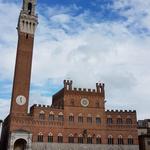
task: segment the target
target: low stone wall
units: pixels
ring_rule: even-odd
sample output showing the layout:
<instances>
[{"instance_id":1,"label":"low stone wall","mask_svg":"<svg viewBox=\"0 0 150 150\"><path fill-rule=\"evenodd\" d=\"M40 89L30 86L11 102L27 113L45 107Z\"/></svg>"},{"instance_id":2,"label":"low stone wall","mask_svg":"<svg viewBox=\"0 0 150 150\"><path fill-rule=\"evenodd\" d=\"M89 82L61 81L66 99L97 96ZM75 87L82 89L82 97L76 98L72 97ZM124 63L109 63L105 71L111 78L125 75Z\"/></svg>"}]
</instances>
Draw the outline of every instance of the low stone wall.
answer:
<instances>
[{"instance_id":1,"label":"low stone wall","mask_svg":"<svg viewBox=\"0 0 150 150\"><path fill-rule=\"evenodd\" d=\"M102 145L92 144L73 144L61 143L63 144L57 143L32 143L32 150L139 150L139 146L137 145L108 145L100 144Z\"/></svg>"}]
</instances>

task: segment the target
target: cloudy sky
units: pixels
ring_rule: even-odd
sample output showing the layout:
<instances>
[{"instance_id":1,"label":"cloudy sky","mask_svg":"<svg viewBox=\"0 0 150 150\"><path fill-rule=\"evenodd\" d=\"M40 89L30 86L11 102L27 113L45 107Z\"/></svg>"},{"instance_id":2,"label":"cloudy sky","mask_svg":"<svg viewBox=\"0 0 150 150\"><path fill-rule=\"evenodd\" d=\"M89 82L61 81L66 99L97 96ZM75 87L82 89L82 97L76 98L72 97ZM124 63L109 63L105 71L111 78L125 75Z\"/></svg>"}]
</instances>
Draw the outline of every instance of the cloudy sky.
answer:
<instances>
[{"instance_id":1,"label":"cloudy sky","mask_svg":"<svg viewBox=\"0 0 150 150\"><path fill-rule=\"evenodd\" d=\"M95 83L100 81L105 83L106 97L107 102L106 105L107 109L133 109L137 110L138 119L150 118L150 35L150 0L66 0L38 0L37 7L37 11L39 18L39 24L36 32L34 50L30 99L30 105L36 103L51 104L51 96L63 86L63 79L73 79L75 87L95 88ZM16 29L20 8L21 10L22 0L0 0L0 83L0 119L4 119L9 111L13 77L17 42L17 33Z\"/></svg>"}]
</instances>

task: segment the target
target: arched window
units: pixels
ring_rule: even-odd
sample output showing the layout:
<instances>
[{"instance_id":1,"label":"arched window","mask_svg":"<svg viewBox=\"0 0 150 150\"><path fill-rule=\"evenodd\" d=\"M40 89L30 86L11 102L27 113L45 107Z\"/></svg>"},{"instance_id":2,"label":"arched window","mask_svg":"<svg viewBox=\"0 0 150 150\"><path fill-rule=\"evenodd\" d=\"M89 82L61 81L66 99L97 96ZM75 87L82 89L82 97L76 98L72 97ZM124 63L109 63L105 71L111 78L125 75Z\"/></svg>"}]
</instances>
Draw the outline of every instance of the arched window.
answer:
<instances>
[{"instance_id":1,"label":"arched window","mask_svg":"<svg viewBox=\"0 0 150 150\"><path fill-rule=\"evenodd\" d=\"M45 119L45 115L44 111L41 110L39 114L39 118L40 120L44 120Z\"/></svg>"},{"instance_id":2,"label":"arched window","mask_svg":"<svg viewBox=\"0 0 150 150\"><path fill-rule=\"evenodd\" d=\"M97 115L96 118L96 123L97 125L101 124L101 119L99 115Z\"/></svg>"},{"instance_id":3,"label":"arched window","mask_svg":"<svg viewBox=\"0 0 150 150\"><path fill-rule=\"evenodd\" d=\"M101 144L101 136L99 135L97 135L96 140L96 144Z\"/></svg>"},{"instance_id":4,"label":"arched window","mask_svg":"<svg viewBox=\"0 0 150 150\"><path fill-rule=\"evenodd\" d=\"M58 135L58 143L63 143L63 136L60 132Z\"/></svg>"},{"instance_id":5,"label":"arched window","mask_svg":"<svg viewBox=\"0 0 150 150\"><path fill-rule=\"evenodd\" d=\"M28 5L28 14L31 15L32 9L32 3L29 2Z\"/></svg>"},{"instance_id":6,"label":"arched window","mask_svg":"<svg viewBox=\"0 0 150 150\"><path fill-rule=\"evenodd\" d=\"M133 139L133 138L130 134L128 137L128 143L129 145L133 145L134 144Z\"/></svg>"},{"instance_id":7,"label":"arched window","mask_svg":"<svg viewBox=\"0 0 150 150\"><path fill-rule=\"evenodd\" d=\"M127 117L126 122L126 124L130 125L131 123L132 125L132 119L129 117Z\"/></svg>"},{"instance_id":8,"label":"arched window","mask_svg":"<svg viewBox=\"0 0 150 150\"><path fill-rule=\"evenodd\" d=\"M41 132L38 134L37 141L39 142L43 142L43 134Z\"/></svg>"},{"instance_id":9,"label":"arched window","mask_svg":"<svg viewBox=\"0 0 150 150\"><path fill-rule=\"evenodd\" d=\"M78 121L79 123L83 123L83 117L81 112L78 117Z\"/></svg>"},{"instance_id":10,"label":"arched window","mask_svg":"<svg viewBox=\"0 0 150 150\"><path fill-rule=\"evenodd\" d=\"M90 135L88 135L87 140L87 144L92 144L92 136Z\"/></svg>"},{"instance_id":11,"label":"arched window","mask_svg":"<svg viewBox=\"0 0 150 150\"><path fill-rule=\"evenodd\" d=\"M73 134L70 134L68 137L68 143L74 143L74 138Z\"/></svg>"},{"instance_id":12,"label":"arched window","mask_svg":"<svg viewBox=\"0 0 150 150\"><path fill-rule=\"evenodd\" d=\"M118 137L118 145L123 145L124 143L123 138L120 134Z\"/></svg>"},{"instance_id":13,"label":"arched window","mask_svg":"<svg viewBox=\"0 0 150 150\"><path fill-rule=\"evenodd\" d=\"M81 143L82 145L83 141L83 135L81 133L78 137L78 143Z\"/></svg>"},{"instance_id":14,"label":"arched window","mask_svg":"<svg viewBox=\"0 0 150 150\"><path fill-rule=\"evenodd\" d=\"M58 121L63 121L64 120L63 113L61 111L58 115Z\"/></svg>"},{"instance_id":15,"label":"arched window","mask_svg":"<svg viewBox=\"0 0 150 150\"><path fill-rule=\"evenodd\" d=\"M107 124L109 125L113 124L113 121L111 116L109 115L107 118Z\"/></svg>"},{"instance_id":16,"label":"arched window","mask_svg":"<svg viewBox=\"0 0 150 150\"><path fill-rule=\"evenodd\" d=\"M88 114L87 121L87 123L92 123L92 115L90 114Z\"/></svg>"},{"instance_id":17,"label":"arched window","mask_svg":"<svg viewBox=\"0 0 150 150\"><path fill-rule=\"evenodd\" d=\"M74 106L74 99L71 99L70 104L72 106Z\"/></svg>"},{"instance_id":18,"label":"arched window","mask_svg":"<svg viewBox=\"0 0 150 150\"><path fill-rule=\"evenodd\" d=\"M69 118L69 122L74 122L74 115L71 113L70 112Z\"/></svg>"},{"instance_id":19,"label":"arched window","mask_svg":"<svg viewBox=\"0 0 150 150\"><path fill-rule=\"evenodd\" d=\"M100 106L99 102L97 101L95 105L96 105L96 108L99 108Z\"/></svg>"},{"instance_id":20,"label":"arched window","mask_svg":"<svg viewBox=\"0 0 150 150\"><path fill-rule=\"evenodd\" d=\"M53 141L53 134L50 132L48 135L48 142L52 143Z\"/></svg>"},{"instance_id":21,"label":"arched window","mask_svg":"<svg viewBox=\"0 0 150 150\"><path fill-rule=\"evenodd\" d=\"M49 119L50 121L54 121L54 113L51 111L49 115Z\"/></svg>"},{"instance_id":22,"label":"arched window","mask_svg":"<svg viewBox=\"0 0 150 150\"><path fill-rule=\"evenodd\" d=\"M113 137L114 136L110 135L108 137L108 144L113 144Z\"/></svg>"},{"instance_id":23,"label":"arched window","mask_svg":"<svg viewBox=\"0 0 150 150\"><path fill-rule=\"evenodd\" d=\"M123 124L123 120L122 120L121 116L118 116L117 120L117 124L120 124L118 125Z\"/></svg>"}]
</instances>

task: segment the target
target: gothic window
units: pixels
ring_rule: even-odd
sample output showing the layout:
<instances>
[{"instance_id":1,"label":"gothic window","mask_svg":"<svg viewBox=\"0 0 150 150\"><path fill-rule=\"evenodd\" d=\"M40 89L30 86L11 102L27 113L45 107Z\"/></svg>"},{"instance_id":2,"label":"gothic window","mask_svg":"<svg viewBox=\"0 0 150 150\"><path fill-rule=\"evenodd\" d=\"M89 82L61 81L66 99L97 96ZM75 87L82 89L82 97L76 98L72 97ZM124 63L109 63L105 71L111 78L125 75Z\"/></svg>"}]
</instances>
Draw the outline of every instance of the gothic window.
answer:
<instances>
[{"instance_id":1,"label":"gothic window","mask_svg":"<svg viewBox=\"0 0 150 150\"><path fill-rule=\"evenodd\" d=\"M99 108L100 106L99 102L96 102L96 108Z\"/></svg>"},{"instance_id":2,"label":"gothic window","mask_svg":"<svg viewBox=\"0 0 150 150\"><path fill-rule=\"evenodd\" d=\"M126 122L128 125L132 124L132 119L131 118L127 118L126 121Z\"/></svg>"},{"instance_id":3,"label":"gothic window","mask_svg":"<svg viewBox=\"0 0 150 150\"><path fill-rule=\"evenodd\" d=\"M61 133L59 133L58 136L58 143L63 143L63 137Z\"/></svg>"},{"instance_id":4,"label":"gothic window","mask_svg":"<svg viewBox=\"0 0 150 150\"><path fill-rule=\"evenodd\" d=\"M123 120L122 120L121 116L118 116L117 120L117 124L123 124Z\"/></svg>"},{"instance_id":5,"label":"gothic window","mask_svg":"<svg viewBox=\"0 0 150 150\"><path fill-rule=\"evenodd\" d=\"M87 123L92 123L92 118L91 114L88 114L87 121Z\"/></svg>"},{"instance_id":6,"label":"gothic window","mask_svg":"<svg viewBox=\"0 0 150 150\"><path fill-rule=\"evenodd\" d=\"M108 138L108 144L113 144L113 139L112 135L109 135Z\"/></svg>"},{"instance_id":7,"label":"gothic window","mask_svg":"<svg viewBox=\"0 0 150 150\"><path fill-rule=\"evenodd\" d=\"M83 143L83 136L80 134L78 138L78 143Z\"/></svg>"},{"instance_id":8,"label":"gothic window","mask_svg":"<svg viewBox=\"0 0 150 150\"><path fill-rule=\"evenodd\" d=\"M71 99L70 104L72 106L74 106L74 101L75 100Z\"/></svg>"},{"instance_id":9,"label":"gothic window","mask_svg":"<svg viewBox=\"0 0 150 150\"><path fill-rule=\"evenodd\" d=\"M83 123L83 118L82 114L79 114L78 118L78 122L81 123Z\"/></svg>"},{"instance_id":10,"label":"gothic window","mask_svg":"<svg viewBox=\"0 0 150 150\"><path fill-rule=\"evenodd\" d=\"M63 121L64 119L63 113L61 111L58 115L58 121Z\"/></svg>"},{"instance_id":11,"label":"gothic window","mask_svg":"<svg viewBox=\"0 0 150 150\"><path fill-rule=\"evenodd\" d=\"M69 115L69 122L74 122L74 117L72 113Z\"/></svg>"},{"instance_id":12,"label":"gothic window","mask_svg":"<svg viewBox=\"0 0 150 150\"><path fill-rule=\"evenodd\" d=\"M120 136L122 135L118 136L118 145L123 145L124 144L122 136Z\"/></svg>"},{"instance_id":13,"label":"gothic window","mask_svg":"<svg viewBox=\"0 0 150 150\"><path fill-rule=\"evenodd\" d=\"M96 138L96 144L101 144L101 136L98 135Z\"/></svg>"},{"instance_id":14,"label":"gothic window","mask_svg":"<svg viewBox=\"0 0 150 150\"><path fill-rule=\"evenodd\" d=\"M49 133L48 138L48 142L52 143L53 141L53 134L51 133Z\"/></svg>"},{"instance_id":15,"label":"gothic window","mask_svg":"<svg viewBox=\"0 0 150 150\"><path fill-rule=\"evenodd\" d=\"M43 134L41 132L38 134L37 141L39 142L43 142Z\"/></svg>"},{"instance_id":16,"label":"gothic window","mask_svg":"<svg viewBox=\"0 0 150 150\"><path fill-rule=\"evenodd\" d=\"M50 112L49 116L49 120L52 121L54 121L54 113L52 112Z\"/></svg>"},{"instance_id":17,"label":"gothic window","mask_svg":"<svg viewBox=\"0 0 150 150\"><path fill-rule=\"evenodd\" d=\"M45 119L45 115L44 111L40 111L39 118L40 120L44 120Z\"/></svg>"},{"instance_id":18,"label":"gothic window","mask_svg":"<svg viewBox=\"0 0 150 150\"><path fill-rule=\"evenodd\" d=\"M107 120L107 124L110 125L113 123L112 117L110 116L108 116Z\"/></svg>"},{"instance_id":19,"label":"gothic window","mask_svg":"<svg viewBox=\"0 0 150 150\"><path fill-rule=\"evenodd\" d=\"M131 135L129 135L128 138L128 145L133 145L134 141L133 143L133 139Z\"/></svg>"},{"instance_id":20,"label":"gothic window","mask_svg":"<svg viewBox=\"0 0 150 150\"><path fill-rule=\"evenodd\" d=\"M96 119L96 123L97 125L101 124L101 118L97 116Z\"/></svg>"},{"instance_id":21,"label":"gothic window","mask_svg":"<svg viewBox=\"0 0 150 150\"><path fill-rule=\"evenodd\" d=\"M31 15L32 9L32 3L28 3L28 14Z\"/></svg>"},{"instance_id":22,"label":"gothic window","mask_svg":"<svg viewBox=\"0 0 150 150\"><path fill-rule=\"evenodd\" d=\"M68 143L74 143L74 137L71 133L68 137Z\"/></svg>"},{"instance_id":23,"label":"gothic window","mask_svg":"<svg viewBox=\"0 0 150 150\"><path fill-rule=\"evenodd\" d=\"M88 135L87 140L87 144L92 144L92 136L90 135Z\"/></svg>"}]
</instances>

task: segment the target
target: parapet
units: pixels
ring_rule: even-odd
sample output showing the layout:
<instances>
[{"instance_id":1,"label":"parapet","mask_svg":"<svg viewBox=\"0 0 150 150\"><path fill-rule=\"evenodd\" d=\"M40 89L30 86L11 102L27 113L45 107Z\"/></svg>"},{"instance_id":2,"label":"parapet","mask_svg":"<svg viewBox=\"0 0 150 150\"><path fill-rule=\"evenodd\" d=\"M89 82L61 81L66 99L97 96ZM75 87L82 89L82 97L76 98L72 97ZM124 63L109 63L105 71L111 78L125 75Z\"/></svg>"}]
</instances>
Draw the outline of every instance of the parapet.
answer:
<instances>
[{"instance_id":1,"label":"parapet","mask_svg":"<svg viewBox=\"0 0 150 150\"><path fill-rule=\"evenodd\" d=\"M35 107L46 108L50 108L52 106L48 105L43 105L39 104L35 104L31 107Z\"/></svg>"},{"instance_id":2,"label":"parapet","mask_svg":"<svg viewBox=\"0 0 150 150\"><path fill-rule=\"evenodd\" d=\"M109 113L136 113L136 110L107 110L104 112Z\"/></svg>"},{"instance_id":3,"label":"parapet","mask_svg":"<svg viewBox=\"0 0 150 150\"><path fill-rule=\"evenodd\" d=\"M86 93L84 92L89 93L102 94L104 96L105 96L105 92L104 87L105 87L104 83L96 83L96 89L92 89L80 88L73 88L72 84L73 86L73 81L71 80L64 80L64 90L66 91L79 92Z\"/></svg>"}]
</instances>

